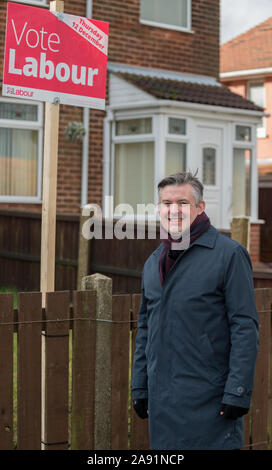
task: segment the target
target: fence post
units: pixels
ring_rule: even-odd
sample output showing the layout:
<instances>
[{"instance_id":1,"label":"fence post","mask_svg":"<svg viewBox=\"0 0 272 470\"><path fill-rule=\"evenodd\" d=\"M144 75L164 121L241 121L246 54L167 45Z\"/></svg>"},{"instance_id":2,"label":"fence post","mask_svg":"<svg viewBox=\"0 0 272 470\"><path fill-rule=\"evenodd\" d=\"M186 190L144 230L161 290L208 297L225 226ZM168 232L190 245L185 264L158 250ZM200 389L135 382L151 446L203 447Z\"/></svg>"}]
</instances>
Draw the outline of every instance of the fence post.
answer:
<instances>
[{"instance_id":1,"label":"fence post","mask_svg":"<svg viewBox=\"0 0 272 470\"><path fill-rule=\"evenodd\" d=\"M249 251L250 245L250 221L249 217L243 216L239 217L233 217L231 227L231 238L239 242L240 243Z\"/></svg>"},{"instance_id":2,"label":"fence post","mask_svg":"<svg viewBox=\"0 0 272 470\"><path fill-rule=\"evenodd\" d=\"M94 290L96 293L96 320L97 318L96 331L95 360L95 389L94 412L94 450L107 450L111 448L111 362L112 310L112 279L100 274L94 274L92 275L83 277L82 282L82 290Z\"/></svg>"},{"instance_id":3,"label":"fence post","mask_svg":"<svg viewBox=\"0 0 272 470\"><path fill-rule=\"evenodd\" d=\"M87 216L81 214L80 218L79 229L79 239L78 258L77 281L77 290L80 290L83 277L87 276L89 272L89 263L90 249L90 245L91 241L85 238L82 233L82 228L86 220L90 217L89 213Z\"/></svg>"}]
</instances>

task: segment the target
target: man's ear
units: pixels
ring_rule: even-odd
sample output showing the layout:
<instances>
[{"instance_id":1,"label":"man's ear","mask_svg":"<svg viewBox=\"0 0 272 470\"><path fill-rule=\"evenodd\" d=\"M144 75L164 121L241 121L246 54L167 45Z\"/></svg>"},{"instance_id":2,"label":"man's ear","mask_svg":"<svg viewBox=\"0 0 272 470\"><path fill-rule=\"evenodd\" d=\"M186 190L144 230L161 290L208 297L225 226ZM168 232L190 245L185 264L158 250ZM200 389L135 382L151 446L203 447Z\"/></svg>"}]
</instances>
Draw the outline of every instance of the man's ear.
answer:
<instances>
[{"instance_id":1,"label":"man's ear","mask_svg":"<svg viewBox=\"0 0 272 470\"><path fill-rule=\"evenodd\" d=\"M198 215L199 215L205 211L205 209L206 205L204 200L200 201L200 202L198 206Z\"/></svg>"}]
</instances>

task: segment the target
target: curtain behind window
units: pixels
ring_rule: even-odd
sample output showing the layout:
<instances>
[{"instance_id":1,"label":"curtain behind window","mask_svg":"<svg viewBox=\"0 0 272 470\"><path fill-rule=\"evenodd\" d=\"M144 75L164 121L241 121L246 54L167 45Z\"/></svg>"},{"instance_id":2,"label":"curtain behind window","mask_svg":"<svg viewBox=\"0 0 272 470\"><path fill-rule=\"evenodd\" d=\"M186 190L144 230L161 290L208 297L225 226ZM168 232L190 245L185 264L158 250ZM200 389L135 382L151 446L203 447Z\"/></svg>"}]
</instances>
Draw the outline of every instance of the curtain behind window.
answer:
<instances>
[{"instance_id":1,"label":"curtain behind window","mask_svg":"<svg viewBox=\"0 0 272 470\"><path fill-rule=\"evenodd\" d=\"M37 192L37 166L38 144L38 132L33 130L20 129L0 128L0 195L5 196L36 196Z\"/></svg>"},{"instance_id":2,"label":"curtain behind window","mask_svg":"<svg viewBox=\"0 0 272 470\"><path fill-rule=\"evenodd\" d=\"M115 208L119 203L131 204L136 215L137 204L148 204L154 202L154 144L150 141L145 143L132 143L116 144L115 149L115 195L114 200Z\"/></svg>"},{"instance_id":3,"label":"curtain behind window","mask_svg":"<svg viewBox=\"0 0 272 470\"><path fill-rule=\"evenodd\" d=\"M241 149L235 148L233 156L233 182L232 205L232 216L250 216L250 185L251 163L251 151L248 149Z\"/></svg>"}]
</instances>

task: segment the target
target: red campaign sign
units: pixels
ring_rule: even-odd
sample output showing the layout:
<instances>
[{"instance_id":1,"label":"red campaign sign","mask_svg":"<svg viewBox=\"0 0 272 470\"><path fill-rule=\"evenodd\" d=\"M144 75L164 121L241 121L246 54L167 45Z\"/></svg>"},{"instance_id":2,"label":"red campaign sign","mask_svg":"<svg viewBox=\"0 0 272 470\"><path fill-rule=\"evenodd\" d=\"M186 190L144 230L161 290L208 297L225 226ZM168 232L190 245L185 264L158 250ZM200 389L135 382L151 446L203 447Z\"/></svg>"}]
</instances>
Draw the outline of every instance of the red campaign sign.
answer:
<instances>
[{"instance_id":1,"label":"red campaign sign","mask_svg":"<svg viewBox=\"0 0 272 470\"><path fill-rule=\"evenodd\" d=\"M7 15L3 88L2 94L5 96L14 97L89 107L99 109L105 109L105 98L107 67L108 35L109 24L105 22L85 18L12 3L8 3Z\"/></svg>"}]
</instances>

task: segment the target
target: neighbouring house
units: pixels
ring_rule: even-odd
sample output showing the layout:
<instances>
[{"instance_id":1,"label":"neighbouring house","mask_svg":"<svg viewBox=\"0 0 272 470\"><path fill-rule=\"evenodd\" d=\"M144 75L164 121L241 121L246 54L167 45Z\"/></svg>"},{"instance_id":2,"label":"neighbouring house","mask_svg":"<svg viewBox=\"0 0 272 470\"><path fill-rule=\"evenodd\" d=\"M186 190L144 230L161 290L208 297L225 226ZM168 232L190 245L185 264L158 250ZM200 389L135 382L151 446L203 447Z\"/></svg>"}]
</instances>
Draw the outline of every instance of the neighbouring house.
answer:
<instances>
[{"instance_id":1,"label":"neighbouring house","mask_svg":"<svg viewBox=\"0 0 272 470\"><path fill-rule=\"evenodd\" d=\"M65 0L65 12L110 22L108 65L107 105L105 111L61 105L60 117L57 210L62 216L70 214L79 215L81 207L88 203L102 204L106 216L109 209L105 204L105 196L112 196L114 209L121 203L129 203L136 210L137 203L157 203L156 183L167 174L187 169L197 173L204 183L207 212L216 228L229 231L232 217L245 215L251 218L251 233L250 253L253 261L259 260L259 235L257 149L256 132L263 119L263 107L221 85L219 81L219 56L220 0L171 0L171 7L163 0ZM31 213L41 213L41 205L44 104L0 97L0 211L20 211ZM82 121L87 131L82 142L69 142L65 136L65 128L71 121ZM2 76L6 4L5 0L0 3L0 76ZM20 3L48 8L48 0L20 0Z\"/></svg>"},{"instance_id":2,"label":"neighbouring house","mask_svg":"<svg viewBox=\"0 0 272 470\"><path fill-rule=\"evenodd\" d=\"M259 186L259 217L265 220L265 224L261 228L261 260L265 262L272 262L272 219L270 207L270 203L272 195L272 80L272 58L270 45L272 41L272 16L268 19L222 45L220 49L220 80L223 85L233 92L239 94L243 97L249 99L265 110L265 114L257 126L257 163Z\"/></svg>"}]
</instances>

